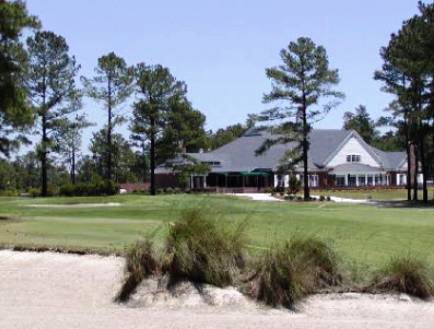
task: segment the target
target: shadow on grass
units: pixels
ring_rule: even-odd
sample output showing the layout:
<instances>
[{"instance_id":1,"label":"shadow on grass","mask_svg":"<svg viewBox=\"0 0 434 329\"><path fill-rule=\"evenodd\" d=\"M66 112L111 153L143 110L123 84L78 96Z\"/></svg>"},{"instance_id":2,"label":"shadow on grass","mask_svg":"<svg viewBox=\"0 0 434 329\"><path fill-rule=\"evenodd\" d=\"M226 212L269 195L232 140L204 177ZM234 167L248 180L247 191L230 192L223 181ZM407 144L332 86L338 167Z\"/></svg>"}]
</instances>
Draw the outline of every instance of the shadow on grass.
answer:
<instances>
[{"instance_id":1,"label":"shadow on grass","mask_svg":"<svg viewBox=\"0 0 434 329\"><path fill-rule=\"evenodd\" d=\"M426 203L420 200L416 201L398 200L378 201L376 200L371 202L377 207L386 208L401 208L428 209L434 209L434 200L430 200Z\"/></svg>"}]
</instances>

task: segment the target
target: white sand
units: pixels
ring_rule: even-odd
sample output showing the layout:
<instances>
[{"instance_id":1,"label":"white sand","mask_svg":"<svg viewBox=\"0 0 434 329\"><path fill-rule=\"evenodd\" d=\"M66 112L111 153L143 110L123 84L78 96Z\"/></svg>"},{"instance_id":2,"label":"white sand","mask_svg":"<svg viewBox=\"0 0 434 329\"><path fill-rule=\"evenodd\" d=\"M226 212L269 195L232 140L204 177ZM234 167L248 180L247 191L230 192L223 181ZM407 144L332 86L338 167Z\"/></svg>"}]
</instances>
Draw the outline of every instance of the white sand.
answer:
<instances>
[{"instance_id":1,"label":"white sand","mask_svg":"<svg viewBox=\"0 0 434 329\"><path fill-rule=\"evenodd\" d=\"M331 295L317 295L309 299L298 313L279 310L270 310L250 304L233 289L213 291L216 306L209 306L197 296L187 294L183 303L169 299L153 298L150 306L139 305L143 298L139 293L137 299L127 306L114 304L112 299L120 285L123 269L123 259L115 257L81 256L50 253L40 253L0 251L0 329L41 329L78 328L82 329L183 328L304 328L308 329L373 328L391 329L410 328L434 328L434 303L427 303L403 297L361 295L357 294ZM142 287L140 291L147 291Z\"/></svg>"}]
</instances>

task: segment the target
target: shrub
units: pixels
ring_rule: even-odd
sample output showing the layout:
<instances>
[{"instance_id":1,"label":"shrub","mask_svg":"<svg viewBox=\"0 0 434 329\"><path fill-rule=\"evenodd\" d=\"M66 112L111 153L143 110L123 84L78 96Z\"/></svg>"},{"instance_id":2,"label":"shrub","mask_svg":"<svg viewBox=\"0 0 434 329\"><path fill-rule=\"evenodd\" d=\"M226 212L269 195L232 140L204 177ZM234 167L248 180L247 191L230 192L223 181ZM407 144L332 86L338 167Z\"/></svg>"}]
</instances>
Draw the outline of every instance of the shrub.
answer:
<instances>
[{"instance_id":1,"label":"shrub","mask_svg":"<svg viewBox=\"0 0 434 329\"><path fill-rule=\"evenodd\" d=\"M217 223L216 219L211 217L202 210L195 209L184 211L181 216L170 228L168 236L166 241L164 270L169 274L171 285L181 280L188 280L197 283L206 283L221 287L229 285L234 283L236 274L238 273L240 268L244 266L244 256L243 252L244 240L244 225L239 225L236 229L230 230Z\"/></svg>"},{"instance_id":2,"label":"shrub","mask_svg":"<svg viewBox=\"0 0 434 329\"><path fill-rule=\"evenodd\" d=\"M301 182L296 176L292 175L289 177L288 186L288 194L295 195L300 191L301 187Z\"/></svg>"},{"instance_id":3,"label":"shrub","mask_svg":"<svg viewBox=\"0 0 434 329\"><path fill-rule=\"evenodd\" d=\"M368 291L385 293L386 292L394 292L403 293L423 299L428 299L433 296L434 292L433 283L429 276L428 266L420 260L411 258L407 256L393 259L375 275L372 284L367 289Z\"/></svg>"},{"instance_id":4,"label":"shrub","mask_svg":"<svg viewBox=\"0 0 434 329\"><path fill-rule=\"evenodd\" d=\"M38 197L41 195L41 190L37 188L29 188L27 191L28 195L33 198Z\"/></svg>"},{"instance_id":5,"label":"shrub","mask_svg":"<svg viewBox=\"0 0 434 329\"><path fill-rule=\"evenodd\" d=\"M326 200L325 196L321 195L320 194L319 201L321 201L322 202Z\"/></svg>"},{"instance_id":6,"label":"shrub","mask_svg":"<svg viewBox=\"0 0 434 329\"><path fill-rule=\"evenodd\" d=\"M174 194L174 189L170 187L169 187L165 189L165 193L168 194Z\"/></svg>"},{"instance_id":7,"label":"shrub","mask_svg":"<svg viewBox=\"0 0 434 329\"><path fill-rule=\"evenodd\" d=\"M18 191L13 189L6 189L8 190L4 190L0 191L0 196L7 197L15 197L19 195Z\"/></svg>"},{"instance_id":8,"label":"shrub","mask_svg":"<svg viewBox=\"0 0 434 329\"><path fill-rule=\"evenodd\" d=\"M161 270L160 262L155 255L152 242L149 240L141 240L136 243L128 252L126 256L126 278L120 291L116 299L121 302L126 301L136 288L142 281L144 279L149 276L158 274Z\"/></svg>"},{"instance_id":9,"label":"shrub","mask_svg":"<svg viewBox=\"0 0 434 329\"><path fill-rule=\"evenodd\" d=\"M340 277L337 273L336 256L332 250L323 242L317 239L311 238L306 239L295 239L283 245L272 247L258 263L256 273L249 284L247 293L256 299L274 307L278 305L293 309L297 301L321 288L329 285L333 285L340 281Z\"/></svg>"},{"instance_id":10,"label":"shrub","mask_svg":"<svg viewBox=\"0 0 434 329\"><path fill-rule=\"evenodd\" d=\"M310 237L306 238L296 238L292 240L289 245L289 250L293 258L301 262L308 264L314 275L314 283L315 289L325 288L325 287L337 285L342 280L338 267L337 256L334 250L325 242L315 237Z\"/></svg>"},{"instance_id":11,"label":"shrub","mask_svg":"<svg viewBox=\"0 0 434 329\"><path fill-rule=\"evenodd\" d=\"M64 196L94 196L113 195L119 193L119 186L115 183L111 181L100 181L102 182L89 183L67 184L60 187L59 191L59 195Z\"/></svg>"}]
</instances>

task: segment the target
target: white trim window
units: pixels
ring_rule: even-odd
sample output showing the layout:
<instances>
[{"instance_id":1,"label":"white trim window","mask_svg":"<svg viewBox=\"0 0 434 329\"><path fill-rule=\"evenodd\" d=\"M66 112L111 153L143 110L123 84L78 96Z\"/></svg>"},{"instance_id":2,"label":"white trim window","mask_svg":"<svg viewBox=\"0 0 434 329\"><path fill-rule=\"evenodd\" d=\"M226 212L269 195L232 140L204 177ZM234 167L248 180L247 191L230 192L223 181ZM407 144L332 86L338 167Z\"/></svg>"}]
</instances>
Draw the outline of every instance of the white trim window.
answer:
<instances>
[{"instance_id":1,"label":"white trim window","mask_svg":"<svg viewBox=\"0 0 434 329\"><path fill-rule=\"evenodd\" d=\"M359 154L348 154L346 157L346 161L349 163L360 163L361 161L361 155Z\"/></svg>"}]
</instances>

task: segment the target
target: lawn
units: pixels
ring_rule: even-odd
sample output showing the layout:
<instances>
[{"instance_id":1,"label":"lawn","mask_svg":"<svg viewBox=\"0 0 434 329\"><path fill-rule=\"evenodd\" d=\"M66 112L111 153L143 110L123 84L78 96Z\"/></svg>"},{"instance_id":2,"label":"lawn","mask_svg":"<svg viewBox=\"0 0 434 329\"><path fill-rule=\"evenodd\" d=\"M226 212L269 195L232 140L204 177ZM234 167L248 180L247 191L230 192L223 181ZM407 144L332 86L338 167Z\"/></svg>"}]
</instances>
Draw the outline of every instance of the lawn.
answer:
<instances>
[{"instance_id":1,"label":"lawn","mask_svg":"<svg viewBox=\"0 0 434 329\"><path fill-rule=\"evenodd\" d=\"M108 197L31 199L27 198L0 198L0 215L15 218L7 220L0 220L0 246L5 247L17 246L28 247L55 247L63 249L92 251L101 253L122 252L132 243L143 236L152 235L160 245L169 223L175 219L183 208L202 207L216 216L226 225L232 225L246 220L249 240L249 247L252 253L260 252L277 242L289 239L293 234L315 235L330 241L336 249L346 267L364 271L377 267L391 257L406 254L414 254L434 264L434 208L396 208L366 205L348 205L329 202L295 203L288 202L274 203L245 200L227 196L185 195L174 195L149 196L127 195ZM95 207L95 205L81 206L80 203L102 203L117 203L121 205Z\"/></svg>"},{"instance_id":2,"label":"lawn","mask_svg":"<svg viewBox=\"0 0 434 329\"><path fill-rule=\"evenodd\" d=\"M338 190L334 191L326 190L311 190L312 195L336 196L337 197L356 199L368 199L385 201L386 200L407 200L407 189L373 189L371 190ZM432 189L429 189L428 192L430 198L432 198L434 194ZM420 199L423 197L422 192L423 191L419 191L418 195Z\"/></svg>"}]
</instances>

